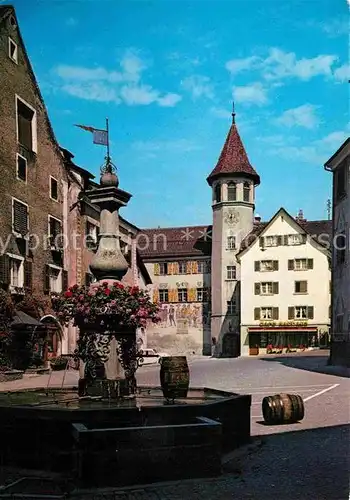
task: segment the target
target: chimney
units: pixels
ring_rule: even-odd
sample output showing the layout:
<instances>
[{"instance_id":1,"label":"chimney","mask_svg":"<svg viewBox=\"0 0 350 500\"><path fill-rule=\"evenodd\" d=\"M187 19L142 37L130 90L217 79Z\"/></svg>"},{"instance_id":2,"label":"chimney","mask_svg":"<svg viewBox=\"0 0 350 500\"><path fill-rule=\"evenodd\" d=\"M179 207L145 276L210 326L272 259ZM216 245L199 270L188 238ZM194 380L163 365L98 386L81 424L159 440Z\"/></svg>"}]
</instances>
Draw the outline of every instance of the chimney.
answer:
<instances>
[{"instance_id":1,"label":"chimney","mask_svg":"<svg viewBox=\"0 0 350 500\"><path fill-rule=\"evenodd\" d=\"M303 210L301 209L299 209L298 215L296 217L297 222L306 222L306 219L304 217Z\"/></svg>"},{"instance_id":2,"label":"chimney","mask_svg":"<svg viewBox=\"0 0 350 500\"><path fill-rule=\"evenodd\" d=\"M254 223L260 223L261 221L261 216L258 214L256 214L254 218Z\"/></svg>"}]
</instances>

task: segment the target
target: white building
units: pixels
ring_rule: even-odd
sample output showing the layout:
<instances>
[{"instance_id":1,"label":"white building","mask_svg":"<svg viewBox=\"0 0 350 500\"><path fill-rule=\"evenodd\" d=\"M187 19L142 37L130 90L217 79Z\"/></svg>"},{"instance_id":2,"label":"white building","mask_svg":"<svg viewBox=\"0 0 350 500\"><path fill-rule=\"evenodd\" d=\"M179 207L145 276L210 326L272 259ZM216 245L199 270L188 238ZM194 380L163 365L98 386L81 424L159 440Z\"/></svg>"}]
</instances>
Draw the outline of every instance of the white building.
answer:
<instances>
[{"instance_id":1,"label":"white building","mask_svg":"<svg viewBox=\"0 0 350 500\"><path fill-rule=\"evenodd\" d=\"M332 364L350 366L350 280L349 241L350 219L350 177L349 173L350 157L350 137L341 146L338 150L325 164L325 169L333 173L333 231L332 282L332 326L331 330L332 336L330 360Z\"/></svg>"},{"instance_id":2,"label":"white building","mask_svg":"<svg viewBox=\"0 0 350 500\"><path fill-rule=\"evenodd\" d=\"M319 338L328 334L330 321L330 243L329 232L330 221L307 222L300 211L298 218L292 218L282 207L269 222L256 224L256 228L243 243L240 251L237 256L241 266L241 355L264 353L267 345L297 348L301 346L310 347L318 343Z\"/></svg>"}]
</instances>

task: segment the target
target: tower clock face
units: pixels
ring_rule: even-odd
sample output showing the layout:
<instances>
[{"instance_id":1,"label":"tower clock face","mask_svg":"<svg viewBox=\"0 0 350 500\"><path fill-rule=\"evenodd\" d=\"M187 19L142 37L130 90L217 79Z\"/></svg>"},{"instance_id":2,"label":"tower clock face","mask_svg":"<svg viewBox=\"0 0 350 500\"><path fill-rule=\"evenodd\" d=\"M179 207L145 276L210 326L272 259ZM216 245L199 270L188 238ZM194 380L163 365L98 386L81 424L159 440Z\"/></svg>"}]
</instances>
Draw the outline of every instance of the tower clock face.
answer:
<instances>
[{"instance_id":1,"label":"tower clock face","mask_svg":"<svg viewBox=\"0 0 350 500\"><path fill-rule=\"evenodd\" d=\"M238 223L239 221L239 214L236 210L232 209L230 210L228 210L225 215L225 222L230 225L234 225Z\"/></svg>"}]
</instances>

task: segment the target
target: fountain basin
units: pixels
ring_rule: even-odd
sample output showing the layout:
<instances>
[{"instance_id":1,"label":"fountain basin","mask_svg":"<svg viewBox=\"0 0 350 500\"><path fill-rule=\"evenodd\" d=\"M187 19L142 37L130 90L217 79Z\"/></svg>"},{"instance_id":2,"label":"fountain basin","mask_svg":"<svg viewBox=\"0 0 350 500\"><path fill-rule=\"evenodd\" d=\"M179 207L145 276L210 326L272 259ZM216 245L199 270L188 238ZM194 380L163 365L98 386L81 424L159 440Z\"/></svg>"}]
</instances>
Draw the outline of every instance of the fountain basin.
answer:
<instances>
[{"instance_id":1,"label":"fountain basin","mask_svg":"<svg viewBox=\"0 0 350 500\"><path fill-rule=\"evenodd\" d=\"M32 390L0 393L0 432L2 460L4 464L71 473L77 465L79 455L83 461L81 445L84 441L83 435L89 435L88 440L91 454L95 448L91 443L102 438L104 432L106 437L110 431L114 435L112 449L118 449L117 443L124 442L126 447L125 456L129 454L131 462L136 461L141 449L146 449L149 435L156 436L158 432L169 435L164 447L172 448L174 454L181 435L185 436L186 446L195 446L197 435L201 435L211 450L211 456L215 457L217 446L220 454L234 449L250 440L250 417L251 395L243 395L206 388L190 388L186 398L175 400L174 404L168 404L163 396L161 388L143 386L138 388L137 397L118 400L101 400L100 398L78 399L76 388L61 390L51 390L46 394L45 390ZM88 434L81 433L81 437L77 440L77 433L73 424L78 424L88 430ZM205 417L215 423L204 423L198 421L198 417ZM158 454L161 463L168 450ZM159 475L159 471L153 466L155 480ZM197 450L198 456L203 458L202 452ZM150 451L145 451L144 457L149 456ZM220 432L215 424L220 423ZM118 478L118 484L122 484L122 479ZM170 441L175 434L177 439ZM216 445L212 444L215 435ZM185 464L189 465L190 461L186 459ZM168 476L163 474L161 480ZM200 426L193 430L193 426Z\"/></svg>"}]
</instances>

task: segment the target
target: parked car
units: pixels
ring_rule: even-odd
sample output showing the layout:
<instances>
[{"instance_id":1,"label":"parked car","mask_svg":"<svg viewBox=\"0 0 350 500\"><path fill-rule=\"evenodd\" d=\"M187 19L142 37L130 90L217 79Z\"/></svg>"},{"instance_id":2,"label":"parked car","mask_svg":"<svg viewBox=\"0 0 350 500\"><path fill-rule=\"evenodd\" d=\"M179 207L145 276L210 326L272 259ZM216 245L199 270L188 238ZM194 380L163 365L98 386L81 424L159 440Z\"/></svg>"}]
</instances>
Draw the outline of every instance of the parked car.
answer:
<instances>
[{"instance_id":1,"label":"parked car","mask_svg":"<svg viewBox=\"0 0 350 500\"><path fill-rule=\"evenodd\" d=\"M143 349L142 350L143 364L145 364L160 363L162 358L163 357L170 356L166 353L162 352L157 352L157 350L153 348L145 348Z\"/></svg>"}]
</instances>

